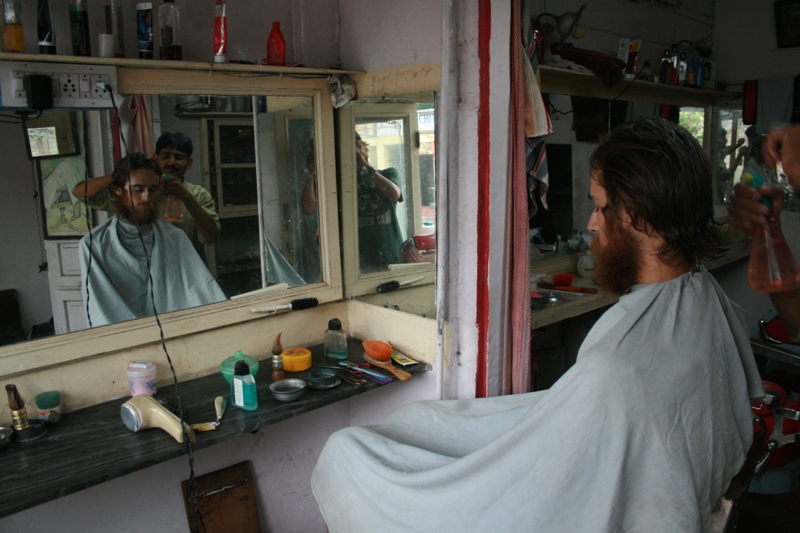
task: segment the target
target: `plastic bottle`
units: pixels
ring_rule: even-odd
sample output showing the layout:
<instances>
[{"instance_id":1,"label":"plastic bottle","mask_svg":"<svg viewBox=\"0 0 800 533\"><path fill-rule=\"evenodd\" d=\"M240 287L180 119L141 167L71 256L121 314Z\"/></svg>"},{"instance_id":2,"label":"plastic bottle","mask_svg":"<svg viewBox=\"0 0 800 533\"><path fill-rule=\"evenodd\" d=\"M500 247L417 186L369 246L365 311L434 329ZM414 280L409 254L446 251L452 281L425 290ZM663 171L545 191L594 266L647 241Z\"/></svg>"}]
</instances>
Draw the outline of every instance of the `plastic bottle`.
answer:
<instances>
[{"instance_id":1,"label":"plastic bottle","mask_svg":"<svg viewBox=\"0 0 800 533\"><path fill-rule=\"evenodd\" d=\"M679 61L678 62L678 85L685 85L687 81L688 67L686 52L681 52Z\"/></svg>"},{"instance_id":2,"label":"plastic bottle","mask_svg":"<svg viewBox=\"0 0 800 533\"><path fill-rule=\"evenodd\" d=\"M670 49L665 47L663 56L661 62L659 73L659 83L667 83L668 78L669 68L671 66Z\"/></svg>"},{"instance_id":3,"label":"plastic bottle","mask_svg":"<svg viewBox=\"0 0 800 533\"><path fill-rule=\"evenodd\" d=\"M137 43L138 57L141 59L153 59L153 37L152 14L152 2L142 2L136 4L137 26Z\"/></svg>"},{"instance_id":4,"label":"plastic bottle","mask_svg":"<svg viewBox=\"0 0 800 533\"><path fill-rule=\"evenodd\" d=\"M37 25L37 30L39 45L39 50L40 54L44 54L51 55L56 53L55 38L51 21L51 13L49 4L49 0L38 0Z\"/></svg>"},{"instance_id":5,"label":"plastic bottle","mask_svg":"<svg viewBox=\"0 0 800 533\"><path fill-rule=\"evenodd\" d=\"M4 51L11 52L25 53L25 44L22 14L21 0L5 0L3 3L4 25L3 30L3 37Z\"/></svg>"},{"instance_id":6,"label":"plastic bottle","mask_svg":"<svg viewBox=\"0 0 800 533\"><path fill-rule=\"evenodd\" d=\"M214 62L227 62L227 34L226 11L226 4L225 0L216 0L214 27Z\"/></svg>"},{"instance_id":7,"label":"plastic bottle","mask_svg":"<svg viewBox=\"0 0 800 533\"><path fill-rule=\"evenodd\" d=\"M347 359L347 338L346 334L342 329L341 323L339 319L335 318L329 321L328 328L324 334L324 352L325 356L337 359Z\"/></svg>"},{"instance_id":8,"label":"plastic bottle","mask_svg":"<svg viewBox=\"0 0 800 533\"><path fill-rule=\"evenodd\" d=\"M86 0L71 0L69 6L69 17L70 23L73 55L78 56L91 56L90 36Z\"/></svg>"},{"instance_id":9,"label":"plastic bottle","mask_svg":"<svg viewBox=\"0 0 800 533\"><path fill-rule=\"evenodd\" d=\"M183 213L181 203L179 199L172 195L166 193L165 197L164 208L162 214L163 218L168 221L177 221L182 219ZM175 179L172 175L166 173L163 177L164 181Z\"/></svg>"},{"instance_id":10,"label":"plastic bottle","mask_svg":"<svg viewBox=\"0 0 800 533\"><path fill-rule=\"evenodd\" d=\"M244 361L238 361L235 365L234 370L234 374L231 379L231 403L237 407L247 410L256 410L258 406L257 397L257 391L254 377L250 373L249 365Z\"/></svg>"},{"instance_id":11,"label":"plastic bottle","mask_svg":"<svg viewBox=\"0 0 800 533\"><path fill-rule=\"evenodd\" d=\"M273 66L285 66L285 41L280 28L280 22L276 21L273 21L271 31L267 41L267 64Z\"/></svg>"},{"instance_id":12,"label":"plastic bottle","mask_svg":"<svg viewBox=\"0 0 800 533\"><path fill-rule=\"evenodd\" d=\"M122 7L119 0L111 0L105 5L106 33L114 35L114 57L121 58L126 57L125 48L124 29L122 13Z\"/></svg>"},{"instance_id":13,"label":"plastic bottle","mask_svg":"<svg viewBox=\"0 0 800 533\"><path fill-rule=\"evenodd\" d=\"M160 5L158 10L159 22L160 45L159 50L161 59L170 60L182 60L182 54L181 28L180 15L180 11L179 7L175 5L174 0L164 0L164 4Z\"/></svg>"},{"instance_id":14,"label":"plastic bottle","mask_svg":"<svg viewBox=\"0 0 800 533\"><path fill-rule=\"evenodd\" d=\"M788 291L800 287L800 270L795 262L781 229L778 217L771 213L762 227L757 228L753 238L748 273L748 282L754 291L771 293ZM759 175L747 172L742 175L742 181L752 187L757 188L765 183L764 178ZM772 211L773 207L770 198L764 197L760 201Z\"/></svg>"}]
</instances>

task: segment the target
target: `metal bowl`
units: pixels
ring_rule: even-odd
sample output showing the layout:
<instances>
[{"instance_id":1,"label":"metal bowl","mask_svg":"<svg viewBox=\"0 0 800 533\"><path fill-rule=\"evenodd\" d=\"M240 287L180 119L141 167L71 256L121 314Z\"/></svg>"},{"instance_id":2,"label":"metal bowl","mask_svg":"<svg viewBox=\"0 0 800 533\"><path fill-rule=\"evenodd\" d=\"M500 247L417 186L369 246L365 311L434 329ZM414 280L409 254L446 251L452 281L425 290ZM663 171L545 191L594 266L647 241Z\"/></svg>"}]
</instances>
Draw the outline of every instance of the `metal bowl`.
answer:
<instances>
[{"instance_id":1,"label":"metal bowl","mask_svg":"<svg viewBox=\"0 0 800 533\"><path fill-rule=\"evenodd\" d=\"M12 429L8 427L0 427L0 449L7 447L11 441L13 433Z\"/></svg>"},{"instance_id":2,"label":"metal bowl","mask_svg":"<svg viewBox=\"0 0 800 533\"><path fill-rule=\"evenodd\" d=\"M307 386L306 381L296 378L288 378L272 383L269 387L276 400L286 402L297 400L302 396Z\"/></svg>"}]
</instances>

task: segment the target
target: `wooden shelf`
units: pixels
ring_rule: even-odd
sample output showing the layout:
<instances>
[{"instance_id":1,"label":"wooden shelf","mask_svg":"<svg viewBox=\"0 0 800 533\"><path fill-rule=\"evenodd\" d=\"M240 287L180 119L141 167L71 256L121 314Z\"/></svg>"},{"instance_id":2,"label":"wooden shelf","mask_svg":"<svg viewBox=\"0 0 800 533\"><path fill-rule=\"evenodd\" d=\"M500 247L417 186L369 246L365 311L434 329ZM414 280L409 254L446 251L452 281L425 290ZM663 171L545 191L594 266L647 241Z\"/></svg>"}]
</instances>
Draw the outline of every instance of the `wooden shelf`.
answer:
<instances>
[{"instance_id":1,"label":"wooden shelf","mask_svg":"<svg viewBox=\"0 0 800 533\"><path fill-rule=\"evenodd\" d=\"M628 101L657 103L683 106L706 107L738 98L740 94L707 89L700 89L668 85L645 81L622 80L610 88L605 87L599 78L593 74L544 65L539 67L542 93L548 93L590 97L604 99L618 99Z\"/></svg>"}]
</instances>

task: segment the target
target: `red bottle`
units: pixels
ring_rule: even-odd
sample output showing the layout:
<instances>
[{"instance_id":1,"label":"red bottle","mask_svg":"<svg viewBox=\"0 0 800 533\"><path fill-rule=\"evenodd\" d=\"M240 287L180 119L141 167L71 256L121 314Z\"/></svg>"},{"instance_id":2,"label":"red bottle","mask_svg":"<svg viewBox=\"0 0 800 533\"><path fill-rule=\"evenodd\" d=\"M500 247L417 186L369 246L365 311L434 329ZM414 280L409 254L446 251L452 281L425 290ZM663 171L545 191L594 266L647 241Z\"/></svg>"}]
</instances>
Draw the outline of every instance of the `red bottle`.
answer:
<instances>
[{"instance_id":1,"label":"red bottle","mask_svg":"<svg viewBox=\"0 0 800 533\"><path fill-rule=\"evenodd\" d=\"M267 41L267 64L274 66L285 66L285 41L280 28L280 22L274 20L272 29Z\"/></svg>"}]
</instances>

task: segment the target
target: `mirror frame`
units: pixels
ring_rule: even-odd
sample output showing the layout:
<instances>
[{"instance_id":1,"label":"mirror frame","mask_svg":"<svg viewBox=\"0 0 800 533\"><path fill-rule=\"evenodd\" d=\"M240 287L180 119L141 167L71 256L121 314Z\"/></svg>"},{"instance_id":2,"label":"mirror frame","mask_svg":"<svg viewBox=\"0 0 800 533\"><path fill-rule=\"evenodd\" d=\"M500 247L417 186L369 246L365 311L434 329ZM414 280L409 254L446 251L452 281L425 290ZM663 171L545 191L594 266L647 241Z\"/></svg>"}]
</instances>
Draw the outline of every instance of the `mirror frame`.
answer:
<instances>
[{"instance_id":1,"label":"mirror frame","mask_svg":"<svg viewBox=\"0 0 800 533\"><path fill-rule=\"evenodd\" d=\"M318 189L323 282L277 292L256 294L211 305L169 313L159 317L165 340L238 323L265 318L263 314L252 313L250 308L270 304L282 304L297 298L314 297L321 303L342 299L342 277L340 256L333 117L328 76L332 74L358 74L351 71L332 71L320 69L288 69L232 65L126 60L101 61L97 63L117 65L117 85L114 96L133 94L192 94L280 96L306 96L312 99L314 108L317 167L323 177ZM98 328L27 341L0 347L0 376L8 377L156 342L159 338L159 330L153 316ZM292 76L283 76L283 71L297 73Z\"/></svg>"},{"instance_id":2,"label":"mirror frame","mask_svg":"<svg viewBox=\"0 0 800 533\"><path fill-rule=\"evenodd\" d=\"M356 100L337 110L337 139L339 143L342 205L342 241L344 249L357 251L344 256L344 293L347 298L376 294L376 286L387 281L402 281L421 276L422 280L413 284L414 287L435 284L437 265L432 263L420 264L400 270L360 274L358 251L357 205L354 132L356 123L355 106L361 103L375 103L379 105L382 100L393 99L412 101L421 95L438 105L436 95L441 89L441 63L426 63L417 65L395 67L370 71L353 77L358 87ZM436 133L438 138L441 110L435 105ZM347 158L342 154L354 154Z\"/></svg>"}]
</instances>

